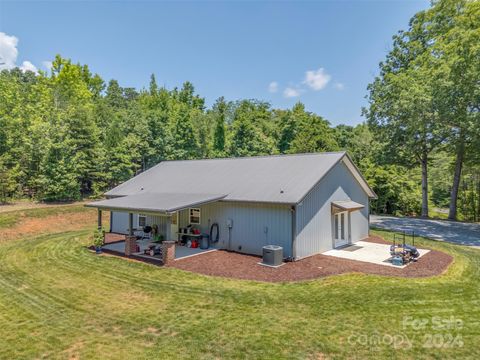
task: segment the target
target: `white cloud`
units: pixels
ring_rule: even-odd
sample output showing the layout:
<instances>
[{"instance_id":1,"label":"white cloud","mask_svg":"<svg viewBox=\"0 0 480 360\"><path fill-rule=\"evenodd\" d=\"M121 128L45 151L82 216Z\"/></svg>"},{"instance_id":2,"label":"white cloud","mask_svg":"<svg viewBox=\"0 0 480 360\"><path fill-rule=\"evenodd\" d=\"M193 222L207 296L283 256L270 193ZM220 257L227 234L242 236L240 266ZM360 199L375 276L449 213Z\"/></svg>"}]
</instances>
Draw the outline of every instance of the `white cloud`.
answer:
<instances>
[{"instance_id":1,"label":"white cloud","mask_svg":"<svg viewBox=\"0 0 480 360\"><path fill-rule=\"evenodd\" d=\"M43 67L47 69L47 70L51 70L52 66L53 66L51 61L42 61L42 63Z\"/></svg>"},{"instance_id":2,"label":"white cloud","mask_svg":"<svg viewBox=\"0 0 480 360\"><path fill-rule=\"evenodd\" d=\"M29 61L24 61L20 67L19 67L23 72L30 71L34 72L35 73L37 72L37 68Z\"/></svg>"},{"instance_id":3,"label":"white cloud","mask_svg":"<svg viewBox=\"0 0 480 360\"><path fill-rule=\"evenodd\" d=\"M15 36L10 36L0 31L0 69L10 69L15 67L16 59L17 61L18 52L17 48L18 40Z\"/></svg>"},{"instance_id":4,"label":"white cloud","mask_svg":"<svg viewBox=\"0 0 480 360\"><path fill-rule=\"evenodd\" d=\"M343 91L345 87L343 83L337 82L333 84L334 88L341 91L342 89Z\"/></svg>"},{"instance_id":5,"label":"white cloud","mask_svg":"<svg viewBox=\"0 0 480 360\"><path fill-rule=\"evenodd\" d=\"M12 35L12 36L8 35L4 32L0 32L0 70L5 69L11 69L17 67L16 63L18 55L18 51L17 47L18 43L18 38ZM18 67L23 71L30 71L37 72L37 68L29 61L23 61L22 65Z\"/></svg>"},{"instance_id":6,"label":"white cloud","mask_svg":"<svg viewBox=\"0 0 480 360\"><path fill-rule=\"evenodd\" d=\"M297 89L290 87L286 87L283 93L284 97L289 98L296 97L300 96L301 91L299 90L301 89Z\"/></svg>"},{"instance_id":7,"label":"white cloud","mask_svg":"<svg viewBox=\"0 0 480 360\"><path fill-rule=\"evenodd\" d=\"M319 70L312 70L306 71L305 76L303 83L310 87L312 89L316 91L318 91L322 89L327 85L331 78L331 76L325 72L326 71L322 68L317 69Z\"/></svg>"},{"instance_id":8,"label":"white cloud","mask_svg":"<svg viewBox=\"0 0 480 360\"><path fill-rule=\"evenodd\" d=\"M272 81L269 85L268 87L268 91L271 93L276 93L278 90L279 85L278 82L274 81Z\"/></svg>"}]
</instances>

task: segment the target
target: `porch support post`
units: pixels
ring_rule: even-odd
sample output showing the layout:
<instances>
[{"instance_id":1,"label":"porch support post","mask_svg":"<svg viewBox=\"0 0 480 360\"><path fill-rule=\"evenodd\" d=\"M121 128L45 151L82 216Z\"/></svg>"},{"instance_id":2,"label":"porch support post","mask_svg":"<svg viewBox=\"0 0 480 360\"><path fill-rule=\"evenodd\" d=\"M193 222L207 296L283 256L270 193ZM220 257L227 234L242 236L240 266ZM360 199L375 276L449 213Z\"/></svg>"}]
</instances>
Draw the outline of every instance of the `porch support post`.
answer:
<instances>
[{"instance_id":1,"label":"porch support post","mask_svg":"<svg viewBox=\"0 0 480 360\"><path fill-rule=\"evenodd\" d=\"M169 241L174 240L174 237L171 235L173 235L171 231L172 219L172 215L168 215L166 221L166 229L165 240Z\"/></svg>"},{"instance_id":2,"label":"porch support post","mask_svg":"<svg viewBox=\"0 0 480 360\"><path fill-rule=\"evenodd\" d=\"M126 236L125 243L125 255L128 256L132 255L133 253L137 251L136 237L133 234L133 213L129 213L128 230L128 236Z\"/></svg>"},{"instance_id":3,"label":"porch support post","mask_svg":"<svg viewBox=\"0 0 480 360\"><path fill-rule=\"evenodd\" d=\"M167 265L172 263L175 259L175 241L164 241L161 246L162 246L162 260L164 265Z\"/></svg>"},{"instance_id":4,"label":"porch support post","mask_svg":"<svg viewBox=\"0 0 480 360\"><path fill-rule=\"evenodd\" d=\"M101 230L102 228L102 210L98 209L97 208L97 212L98 220L97 219L98 229Z\"/></svg>"},{"instance_id":5,"label":"porch support post","mask_svg":"<svg viewBox=\"0 0 480 360\"><path fill-rule=\"evenodd\" d=\"M133 236L133 213L129 213L128 222L128 232L129 236Z\"/></svg>"},{"instance_id":6,"label":"porch support post","mask_svg":"<svg viewBox=\"0 0 480 360\"><path fill-rule=\"evenodd\" d=\"M164 265L167 265L175 260L175 245L176 243L174 239L176 234L172 234L172 214L169 214L166 218L166 226L165 241L162 242L162 260Z\"/></svg>"}]
</instances>

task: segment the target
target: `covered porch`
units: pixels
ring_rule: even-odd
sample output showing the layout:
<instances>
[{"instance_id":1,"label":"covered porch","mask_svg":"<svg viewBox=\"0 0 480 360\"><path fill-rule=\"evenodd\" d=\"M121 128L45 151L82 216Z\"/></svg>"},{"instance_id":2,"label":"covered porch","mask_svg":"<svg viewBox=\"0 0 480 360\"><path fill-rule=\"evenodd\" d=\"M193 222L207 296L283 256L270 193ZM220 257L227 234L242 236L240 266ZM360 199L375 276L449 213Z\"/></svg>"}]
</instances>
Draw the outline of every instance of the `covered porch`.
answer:
<instances>
[{"instance_id":1,"label":"covered porch","mask_svg":"<svg viewBox=\"0 0 480 360\"><path fill-rule=\"evenodd\" d=\"M124 256L140 257L165 263L178 259L197 255L216 250L208 240L208 235L199 233L197 229L191 227L198 232L192 233L179 232L179 215L180 211L222 199L226 195L198 194L174 194L141 193L133 195L113 198L90 203L85 206L98 208L98 228L102 230L102 211L124 213L128 218L127 230L125 235L108 233L105 236L104 250ZM134 224L134 215L140 215L145 219Z\"/></svg>"},{"instance_id":2,"label":"covered porch","mask_svg":"<svg viewBox=\"0 0 480 360\"><path fill-rule=\"evenodd\" d=\"M125 255L125 243L126 237L125 235L110 233L105 233L105 244L102 248L107 251L117 253L121 255ZM181 259L217 250L215 247L209 247L208 249L192 248L175 243L175 253L174 260ZM147 250L152 243L151 239L137 239L136 243L139 247L139 252L134 252L130 255L161 261L163 260L160 254L149 255L145 254L145 250Z\"/></svg>"}]
</instances>

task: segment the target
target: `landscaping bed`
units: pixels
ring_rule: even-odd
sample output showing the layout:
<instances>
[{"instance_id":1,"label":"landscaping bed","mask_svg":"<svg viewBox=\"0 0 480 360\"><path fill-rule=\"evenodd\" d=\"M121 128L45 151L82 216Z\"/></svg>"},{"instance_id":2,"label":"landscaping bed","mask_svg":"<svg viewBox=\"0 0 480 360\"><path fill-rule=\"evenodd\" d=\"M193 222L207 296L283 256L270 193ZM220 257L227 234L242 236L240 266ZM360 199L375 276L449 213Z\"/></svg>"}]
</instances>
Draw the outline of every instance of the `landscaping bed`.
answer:
<instances>
[{"instance_id":1,"label":"landscaping bed","mask_svg":"<svg viewBox=\"0 0 480 360\"><path fill-rule=\"evenodd\" d=\"M204 254L200 256L178 260L169 265L176 268L206 275L271 282L300 281L313 279L327 276L354 272L379 275L407 277L425 277L438 275L444 272L453 259L449 254L436 250L432 250L415 262L402 269L364 262L332 257L320 254L303 259L299 261L286 263L278 268L270 268L257 264L262 261L260 257L225 251L218 251ZM382 243L389 243L378 236L371 236L367 241Z\"/></svg>"}]
</instances>

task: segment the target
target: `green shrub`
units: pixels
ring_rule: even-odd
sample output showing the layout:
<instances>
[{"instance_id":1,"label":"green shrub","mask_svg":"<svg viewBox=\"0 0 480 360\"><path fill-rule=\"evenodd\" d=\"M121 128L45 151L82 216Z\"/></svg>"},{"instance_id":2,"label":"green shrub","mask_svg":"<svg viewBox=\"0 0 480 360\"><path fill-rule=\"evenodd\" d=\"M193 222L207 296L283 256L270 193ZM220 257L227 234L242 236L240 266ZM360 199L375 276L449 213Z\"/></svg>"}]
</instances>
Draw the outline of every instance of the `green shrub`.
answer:
<instances>
[{"instance_id":1,"label":"green shrub","mask_svg":"<svg viewBox=\"0 0 480 360\"><path fill-rule=\"evenodd\" d=\"M100 247L104 245L105 231L104 229L96 229L93 236L93 245L96 247Z\"/></svg>"}]
</instances>

